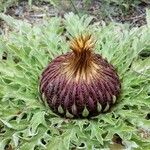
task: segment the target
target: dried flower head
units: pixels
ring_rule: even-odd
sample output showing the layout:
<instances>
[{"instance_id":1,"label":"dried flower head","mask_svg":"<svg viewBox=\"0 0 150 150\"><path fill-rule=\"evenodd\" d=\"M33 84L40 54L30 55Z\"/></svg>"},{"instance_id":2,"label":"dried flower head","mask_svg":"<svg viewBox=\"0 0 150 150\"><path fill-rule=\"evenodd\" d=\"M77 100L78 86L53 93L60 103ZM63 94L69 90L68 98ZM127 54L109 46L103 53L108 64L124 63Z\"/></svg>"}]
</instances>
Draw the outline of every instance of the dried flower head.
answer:
<instances>
[{"instance_id":1,"label":"dried flower head","mask_svg":"<svg viewBox=\"0 0 150 150\"><path fill-rule=\"evenodd\" d=\"M78 37L71 40L70 45L70 49L73 51L59 56L53 60L43 72L41 77L40 84L40 91L42 95L43 99L45 99L52 110L58 114L65 117L74 118L78 118L95 116L101 113L109 110L112 105L116 102L116 99L120 92L121 85L120 84L119 78L113 66L107 62L107 60L102 58L102 56L94 53L93 48L94 50L95 41L91 35L87 34L88 35L82 35Z\"/></svg>"}]
</instances>

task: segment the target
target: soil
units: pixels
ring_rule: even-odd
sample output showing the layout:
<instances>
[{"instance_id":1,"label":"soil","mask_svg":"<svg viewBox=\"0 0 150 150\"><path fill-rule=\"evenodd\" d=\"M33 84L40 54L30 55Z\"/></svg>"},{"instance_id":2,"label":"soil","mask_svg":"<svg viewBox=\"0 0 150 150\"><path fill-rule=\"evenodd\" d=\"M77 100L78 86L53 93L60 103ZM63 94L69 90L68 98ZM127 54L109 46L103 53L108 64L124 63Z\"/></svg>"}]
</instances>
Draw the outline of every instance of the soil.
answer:
<instances>
[{"instance_id":1,"label":"soil","mask_svg":"<svg viewBox=\"0 0 150 150\"><path fill-rule=\"evenodd\" d=\"M104 22L108 23L111 21L130 24L131 27L138 26L138 27L143 25L146 23L145 14L147 8L150 8L150 2L142 2L136 7L130 7L129 10L124 11L118 6L114 4L113 3L108 6L109 5L104 4L102 0L94 0L89 3L83 3L83 0L79 0L73 1L68 0L58 1L56 5L55 6L51 4L48 2L34 2L31 6L31 8L28 4L28 1L22 0L18 5L14 5L8 8L5 14L9 15L17 19L26 20L30 23L32 24L42 22L43 17L50 17L59 16L63 17L65 13L72 11L80 16L80 15L85 14L87 14L95 16L95 21L106 21ZM0 31L5 27L3 22L1 20L0 23Z\"/></svg>"}]
</instances>

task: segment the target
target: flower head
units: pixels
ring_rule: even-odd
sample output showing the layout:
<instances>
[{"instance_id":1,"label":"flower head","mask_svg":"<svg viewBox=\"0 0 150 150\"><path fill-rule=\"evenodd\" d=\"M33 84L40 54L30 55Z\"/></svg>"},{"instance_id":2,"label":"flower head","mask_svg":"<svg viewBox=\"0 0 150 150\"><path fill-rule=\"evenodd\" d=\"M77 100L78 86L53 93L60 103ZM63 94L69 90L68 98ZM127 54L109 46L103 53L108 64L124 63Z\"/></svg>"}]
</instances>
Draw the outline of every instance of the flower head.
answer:
<instances>
[{"instance_id":1,"label":"flower head","mask_svg":"<svg viewBox=\"0 0 150 150\"><path fill-rule=\"evenodd\" d=\"M82 35L78 37L71 40L70 45L70 49L73 51L59 56L53 60L43 72L41 78L40 85L40 89L41 93L45 98L49 105L52 110L58 114L64 116L71 118L78 117L89 117L97 115L101 113L101 112L105 112L109 110L111 106L115 103L118 96L120 92L121 86L119 78L115 69L106 59L102 58L102 56L94 53L95 41L91 35L87 34L88 35Z\"/></svg>"}]
</instances>

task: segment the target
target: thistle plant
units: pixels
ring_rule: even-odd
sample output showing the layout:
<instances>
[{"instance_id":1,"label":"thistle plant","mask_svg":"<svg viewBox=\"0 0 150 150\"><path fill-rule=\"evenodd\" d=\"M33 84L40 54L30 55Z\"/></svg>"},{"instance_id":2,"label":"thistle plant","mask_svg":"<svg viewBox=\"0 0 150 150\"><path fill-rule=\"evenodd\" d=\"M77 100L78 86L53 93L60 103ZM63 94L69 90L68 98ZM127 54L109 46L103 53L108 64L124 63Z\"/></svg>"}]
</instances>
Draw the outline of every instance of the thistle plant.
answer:
<instances>
[{"instance_id":1,"label":"thistle plant","mask_svg":"<svg viewBox=\"0 0 150 150\"><path fill-rule=\"evenodd\" d=\"M94 18L86 15L80 18L76 15L72 13L66 14L64 19L57 17L52 18L48 20L44 20L41 25L32 25L24 21L16 20L1 13L0 17L11 27L11 32L0 35L0 54L1 58L0 67L0 149L2 150L7 148L23 150L46 149L56 149L60 150L65 149L110 149L115 142L114 137L116 136L120 139L123 149L143 149L148 150L150 146L150 122L149 118L150 102L150 59L141 55L143 51L149 51L150 45L150 12L147 10L147 25L137 28L130 29L127 25L112 23L107 26L105 24L101 25L97 22L90 24ZM47 65L50 64L61 56L70 53L69 42L66 42L68 38L77 37L82 33L91 33L96 40L94 51L98 56L102 56L102 60L107 60L107 63L113 65L112 69L118 74L121 85L121 92L116 102L107 113L101 113L88 119L72 119L62 118L51 110L45 100L41 101L41 95L39 89L41 75ZM67 70L63 69L64 73ZM61 112L61 107L58 112ZM64 67L70 70L70 68Z\"/></svg>"}]
</instances>

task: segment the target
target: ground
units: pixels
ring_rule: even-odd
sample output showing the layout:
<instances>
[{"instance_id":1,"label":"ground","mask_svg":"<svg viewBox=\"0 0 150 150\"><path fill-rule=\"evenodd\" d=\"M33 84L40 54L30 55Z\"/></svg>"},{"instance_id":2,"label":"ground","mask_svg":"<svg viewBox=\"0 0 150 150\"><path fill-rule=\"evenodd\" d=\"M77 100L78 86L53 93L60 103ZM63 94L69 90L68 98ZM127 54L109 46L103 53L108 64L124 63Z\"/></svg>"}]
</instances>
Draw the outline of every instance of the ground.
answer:
<instances>
[{"instance_id":1,"label":"ground","mask_svg":"<svg viewBox=\"0 0 150 150\"><path fill-rule=\"evenodd\" d=\"M129 23L131 27L136 26L140 26L144 24L145 24L145 12L147 8L150 8L150 2L146 1L141 1L138 5L134 6L129 6L129 8L122 8L122 6L117 5L114 3L105 4L102 0L96 0L85 2L81 0L73 1L68 0L62 1L55 1L58 2L54 5L48 2L35 2L30 6L29 6L27 1L22 1L13 5L13 4L5 10L5 13L18 19L25 19L29 21L31 23L42 21L43 18L46 17L60 16L63 17L65 13L72 11L78 14L79 15L87 14L95 16L95 21L105 22L108 23L112 21L123 23ZM2 29L2 23L1 21L0 26Z\"/></svg>"}]
</instances>

